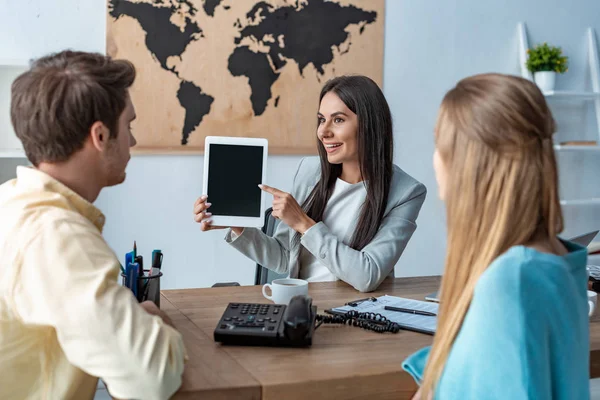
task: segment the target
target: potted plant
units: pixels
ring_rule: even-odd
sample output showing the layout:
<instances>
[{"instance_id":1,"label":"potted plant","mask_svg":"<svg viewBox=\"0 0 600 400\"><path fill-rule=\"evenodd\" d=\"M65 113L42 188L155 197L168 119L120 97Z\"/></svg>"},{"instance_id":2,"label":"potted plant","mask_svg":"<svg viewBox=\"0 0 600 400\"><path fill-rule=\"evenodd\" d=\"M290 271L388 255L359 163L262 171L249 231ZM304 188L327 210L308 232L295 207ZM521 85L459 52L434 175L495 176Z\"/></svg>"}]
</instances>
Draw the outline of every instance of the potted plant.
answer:
<instances>
[{"instance_id":1,"label":"potted plant","mask_svg":"<svg viewBox=\"0 0 600 400\"><path fill-rule=\"evenodd\" d=\"M536 45L533 49L527 49L528 57L526 64L527 69L534 74L534 81L542 91L549 91L553 90L555 85L556 73L563 73L568 71L568 57L563 55L560 47L549 46L546 42L540 45Z\"/></svg>"}]
</instances>

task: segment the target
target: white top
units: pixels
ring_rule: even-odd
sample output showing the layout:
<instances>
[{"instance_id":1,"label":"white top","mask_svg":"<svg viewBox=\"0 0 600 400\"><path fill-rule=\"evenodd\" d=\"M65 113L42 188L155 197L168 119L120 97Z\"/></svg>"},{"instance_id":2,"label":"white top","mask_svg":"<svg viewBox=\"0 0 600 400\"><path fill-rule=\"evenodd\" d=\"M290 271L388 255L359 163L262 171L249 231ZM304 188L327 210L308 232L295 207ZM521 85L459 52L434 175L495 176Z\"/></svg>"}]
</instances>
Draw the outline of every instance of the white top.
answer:
<instances>
[{"instance_id":1,"label":"white top","mask_svg":"<svg viewBox=\"0 0 600 400\"><path fill-rule=\"evenodd\" d=\"M331 233L335 235L346 245L350 245L366 195L366 188L363 181L352 185L338 178L336 182L334 190L326 206L323 217L323 222L329 229ZM299 277L308 281L316 282L323 281L332 281L339 280L323 263L305 248L302 246L299 259L300 263L300 268Z\"/></svg>"}]
</instances>

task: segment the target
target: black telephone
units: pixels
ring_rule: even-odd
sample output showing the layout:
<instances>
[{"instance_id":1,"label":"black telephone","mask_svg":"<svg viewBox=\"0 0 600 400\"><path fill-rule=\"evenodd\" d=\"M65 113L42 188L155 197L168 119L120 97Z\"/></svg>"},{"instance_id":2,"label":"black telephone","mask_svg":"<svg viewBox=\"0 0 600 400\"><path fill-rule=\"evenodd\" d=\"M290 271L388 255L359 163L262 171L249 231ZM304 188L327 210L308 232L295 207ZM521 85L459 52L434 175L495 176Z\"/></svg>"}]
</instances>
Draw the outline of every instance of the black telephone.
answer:
<instances>
[{"instance_id":1,"label":"black telephone","mask_svg":"<svg viewBox=\"0 0 600 400\"><path fill-rule=\"evenodd\" d=\"M299 295L292 298L288 306L275 304L239 303L229 303L214 332L214 340L223 344L269 346L298 347L311 346L315 325L317 308L312 305L312 299L307 296Z\"/></svg>"},{"instance_id":2,"label":"black telephone","mask_svg":"<svg viewBox=\"0 0 600 400\"><path fill-rule=\"evenodd\" d=\"M238 303L230 303L221 318L214 332L214 340L223 344L294 347L310 346L315 329L324 323L341 324L349 325L380 333L398 333L401 329L400 325L390 321L382 315L374 313L359 313L353 310L346 313L335 313L330 310L326 310L330 315L316 315L317 307L312 305L312 300L309 296L299 295L293 297L288 306L276 304ZM320 323L315 326L316 320Z\"/></svg>"}]
</instances>

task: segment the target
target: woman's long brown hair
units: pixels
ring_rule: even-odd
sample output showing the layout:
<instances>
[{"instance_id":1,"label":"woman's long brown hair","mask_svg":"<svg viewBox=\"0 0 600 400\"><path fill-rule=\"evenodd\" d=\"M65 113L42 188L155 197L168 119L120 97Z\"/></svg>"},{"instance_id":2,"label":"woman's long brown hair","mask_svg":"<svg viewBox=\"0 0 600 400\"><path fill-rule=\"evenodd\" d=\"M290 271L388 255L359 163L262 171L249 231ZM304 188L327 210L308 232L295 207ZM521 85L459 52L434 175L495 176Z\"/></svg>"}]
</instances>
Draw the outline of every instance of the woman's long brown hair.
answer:
<instances>
[{"instance_id":1,"label":"woman's long brown hair","mask_svg":"<svg viewBox=\"0 0 600 400\"><path fill-rule=\"evenodd\" d=\"M444 272L441 287L440 309L437 330L426 368L422 388L423 399L432 394L441 376L450 351L468 310L477 281L493 260L513 246L527 243L536 238L553 238L563 230L563 218L559 201L557 168L552 140L555 124L543 94L532 82L515 76L495 74L483 74L464 79L448 92L442 102L435 131L436 147L447 170L447 177L445 197L447 219L448 241Z\"/></svg>"}]
</instances>

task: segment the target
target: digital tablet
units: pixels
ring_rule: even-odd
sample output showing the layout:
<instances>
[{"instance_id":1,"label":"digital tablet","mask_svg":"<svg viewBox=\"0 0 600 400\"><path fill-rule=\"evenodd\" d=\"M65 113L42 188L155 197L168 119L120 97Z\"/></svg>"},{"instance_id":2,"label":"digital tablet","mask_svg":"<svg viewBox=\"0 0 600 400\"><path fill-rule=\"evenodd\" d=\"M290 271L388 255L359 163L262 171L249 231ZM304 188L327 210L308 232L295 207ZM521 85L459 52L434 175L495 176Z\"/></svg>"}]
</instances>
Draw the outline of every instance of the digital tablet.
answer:
<instances>
[{"instance_id":1,"label":"digital tablet","mask_svg":"<svg viewBox=\"0 0 600 400\"><path fill-rule=\"evenodd\" d=\"M222 137L209 136L205 137L205 152L203 178L203 193L207 195L211 206L207 211L213 214L210 218L213 226L242 227L262 227L264 223L265 203L265 193L257 186L266 182L266 174L268 147L268 139L258 138Z\"/></svg>"},{"instance_id":2,"label":"digital tablet","mask_svg":"<svg viewBox=\"0 0 600 400\"><path fill-rule=\"evenodd\" d=\"M425 300L428 301L435 302L439 303L440 299L439 298L439 291L436 291L436 292L429 294L425 296Z\"/></svg>"}]
</instances>

